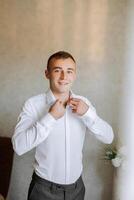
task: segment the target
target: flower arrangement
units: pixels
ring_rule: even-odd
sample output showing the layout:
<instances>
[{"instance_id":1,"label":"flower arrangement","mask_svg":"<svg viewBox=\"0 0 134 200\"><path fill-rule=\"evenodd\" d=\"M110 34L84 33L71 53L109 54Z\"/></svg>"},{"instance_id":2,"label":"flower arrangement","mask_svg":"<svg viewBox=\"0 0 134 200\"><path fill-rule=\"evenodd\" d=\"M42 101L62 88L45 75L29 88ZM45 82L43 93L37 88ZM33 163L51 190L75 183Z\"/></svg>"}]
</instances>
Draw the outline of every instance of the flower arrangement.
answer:
<instances>
[{"instance_id":1,"label":"flower arrangement","mask_svg":"<svg viewBox=\"0 0 134 200\"><path fill-rule=\"evenodd\" d=\"M105 148L105 152L104 159L107 160L111 161L113 166L116 167L122 166L121 165L125 159L126 153L126 148L124 146L122 147L118 150L115 150L117 149L110 146L109 146Z\"/></svg>"}]
</instances>

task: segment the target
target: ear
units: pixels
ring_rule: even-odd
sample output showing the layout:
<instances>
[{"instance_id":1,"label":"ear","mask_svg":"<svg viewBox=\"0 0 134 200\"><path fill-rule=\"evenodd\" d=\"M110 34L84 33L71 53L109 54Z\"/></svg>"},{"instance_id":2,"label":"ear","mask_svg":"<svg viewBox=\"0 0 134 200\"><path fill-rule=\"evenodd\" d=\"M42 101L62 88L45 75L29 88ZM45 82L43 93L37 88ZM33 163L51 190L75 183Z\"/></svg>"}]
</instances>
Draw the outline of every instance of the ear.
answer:
<instances>
[{"instance_id":1,"label":"ear","mask_svg":"<svg viewBox=\"0 0 134 200\"><path fill-rule=\"evenodd\" d=\"M48 80L50 77L49 71L46 69L45 71L45 75Z\"/></svg>"}]
</instances>

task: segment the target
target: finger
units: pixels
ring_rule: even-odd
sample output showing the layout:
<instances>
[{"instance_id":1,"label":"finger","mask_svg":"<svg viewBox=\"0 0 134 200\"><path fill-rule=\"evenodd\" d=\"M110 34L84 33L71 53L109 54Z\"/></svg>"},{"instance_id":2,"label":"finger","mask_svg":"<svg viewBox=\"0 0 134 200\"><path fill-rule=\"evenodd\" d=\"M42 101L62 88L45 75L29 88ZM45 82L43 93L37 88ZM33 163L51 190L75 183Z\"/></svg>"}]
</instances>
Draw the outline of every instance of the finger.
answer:
<instances>
[{"instance_id":1,"label":"finger","mask_svg":"<svg viewBox=\"0 0 134 200\"><path fill-rule=\"evenodd\" d=\"M76 113L77 109L72 109L72 112L75 113Z\"/></svg>"},{"instance_id":2,"label":"finger","mask_svg":"<svg viewBox=\"0 0 134 200\"><path fill-rule=\"evenodd\" d=\"M56 104L59 102L59 99L58 99L53 103Z\"/></svg>"},{"instance_id":3,"label":"finger","mask_svg":"<svg viewBox=\"0 0 134 200\"><path fill-rule=\"evenodd\" d=\"M79 102L78 101L70 100L70 105L78 105Z\"/></svg>"},{"instance_id":4,"label":"finger","mask_svg":"<svg viewBox=\"0 0 134 200\"><path fill-rule=\"evenodd\" d=\"M77 109L77 106L75 105L70 105L71 109Z\"/></svg>"},{"instance_id":5,"label":"finger","mask_svg":"<svg viewBox=\"0 0 134 200\"><path fill-rule=\"evenodd\" d=\"M72 100L76 102L79 102L81 100L77 98L70 98L70 102Z\"/></svg>"}]
</instances>

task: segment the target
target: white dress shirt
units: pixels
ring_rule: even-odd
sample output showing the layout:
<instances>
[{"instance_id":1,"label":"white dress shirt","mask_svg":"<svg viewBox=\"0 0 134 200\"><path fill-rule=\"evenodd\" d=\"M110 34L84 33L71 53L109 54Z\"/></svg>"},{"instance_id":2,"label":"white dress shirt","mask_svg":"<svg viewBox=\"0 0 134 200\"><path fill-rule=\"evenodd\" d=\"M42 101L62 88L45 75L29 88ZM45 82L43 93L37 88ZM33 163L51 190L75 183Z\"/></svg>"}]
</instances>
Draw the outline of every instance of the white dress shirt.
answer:
<instances>
[{"instance_id":1,"label":"white dress shirt","mask_svg":"<svg viewBox=\"0 0 134 200\"><path fill-rule=\"evenodd\" d=\"M97 115L95 108L91 104L85 97L76 95L71 91L71 97L82 99L85 103L89 105L89 109L84 115L80 116L72 112L71 108L67 106L64 116L56 120L48 111L50 107L55 101L56 99L51 90L49 89L46 93L42 94L32 97L26 101L22 111L19 116L17 125L16 125L14 134L12 138L13 147L15 151L19 156L27 152L36 147L34 168L37 175L50 181L61 184L70 184L75 182L79 178L82 173L83 166L82 163L82 151L85 135L86 129L89 129L98 139L104 143L111 143L113 139L113 132L111 126Z\"/></svg>"}]
</instances>

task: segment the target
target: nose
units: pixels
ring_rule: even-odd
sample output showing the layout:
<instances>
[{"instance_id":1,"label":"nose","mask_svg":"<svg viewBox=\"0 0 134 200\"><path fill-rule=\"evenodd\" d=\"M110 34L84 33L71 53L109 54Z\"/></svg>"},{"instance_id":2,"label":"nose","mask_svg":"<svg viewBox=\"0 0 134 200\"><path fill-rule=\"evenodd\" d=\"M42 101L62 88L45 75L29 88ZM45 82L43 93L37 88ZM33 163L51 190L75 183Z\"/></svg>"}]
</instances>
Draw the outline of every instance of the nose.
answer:
<instances>
[{"instance_id":1,"label":"nose","mask_svg":"<svg viewBox=\"0 0 134 200\"><path fill-rule=\"evenodd\" d=\"M61 74L60 78L63 80L66 79L66 75L64 71L62 71Z\"/></svg>"}]
</instances>

